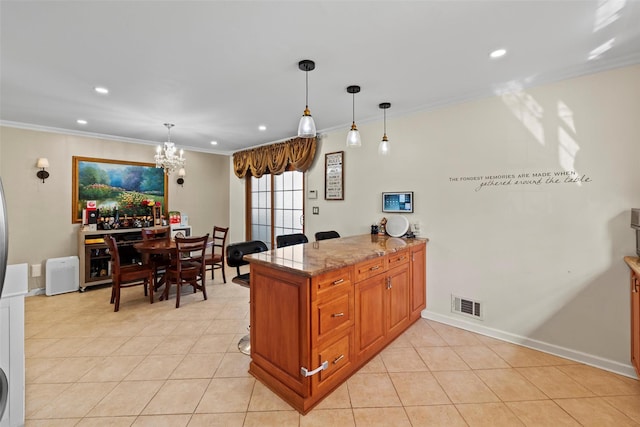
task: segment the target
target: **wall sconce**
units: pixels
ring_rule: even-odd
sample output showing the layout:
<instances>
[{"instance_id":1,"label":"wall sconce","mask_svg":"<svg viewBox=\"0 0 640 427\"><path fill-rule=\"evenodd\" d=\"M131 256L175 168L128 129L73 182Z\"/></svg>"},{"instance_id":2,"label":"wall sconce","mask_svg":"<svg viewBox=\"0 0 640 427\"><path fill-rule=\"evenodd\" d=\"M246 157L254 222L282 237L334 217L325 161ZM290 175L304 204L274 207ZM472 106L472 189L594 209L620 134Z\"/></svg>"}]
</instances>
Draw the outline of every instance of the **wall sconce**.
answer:
<instances>
[{"instance_id":1,"label":"wall sconce","mask_svg":"<svg viewBox=\"0 0 640 427\"><path fill-rule=\"evenodd\" d=\"M186 172L184 168L180 168L178 172L178 175L179 177L176 182L181 186L183 186L184 182L184 177L186 174Z\"/></svg>"},{"instance_id":2,"label":"wall sconce","mask_svg":"<svg viewBox=\"0 0 640 427\"><path fill-rule=\"evenodd\" d=\"M41 170L37 172L37 177L42 180L43 184L45 181L49 176L49 173L44 169L49 167L49 163L47 158L38 158L36 167L41 169Z\"/></svg>"}]
</instances>

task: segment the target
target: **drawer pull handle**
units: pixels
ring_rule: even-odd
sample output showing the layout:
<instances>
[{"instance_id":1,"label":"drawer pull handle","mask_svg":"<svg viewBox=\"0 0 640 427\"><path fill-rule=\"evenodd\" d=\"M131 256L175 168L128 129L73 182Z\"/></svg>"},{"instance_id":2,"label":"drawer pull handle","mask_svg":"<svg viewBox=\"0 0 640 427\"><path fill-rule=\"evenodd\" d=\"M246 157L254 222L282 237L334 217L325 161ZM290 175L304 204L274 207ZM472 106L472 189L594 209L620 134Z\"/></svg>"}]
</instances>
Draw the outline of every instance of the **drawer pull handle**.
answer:
<instances>
[{"instance_id":1,"label":"drawer pull handle","mask_svg":"<svg viewBox=\"0 0 640 427\"><path fill-rule=\"evenodd\" d=\"M333 362L331 363L336 364L341 360L344 358L344 354L341 355L334 360L333 361Z\"/></svg>"},{"instance_id":2,"label":"drawer pull handle","mask_svg":"<svg viewBox=\"0 0 640 427\"><path fill-rule=\"evenodd\" d=\"M339 317L343 317L344 315L344 313L342 312L338 313L331 314L333 315L331 316L335 318Z\"/></svg>"},{"instance_id":3,"label":"drawer pull handle","mask_svg":"<svg viewBox=\"0 0 640 427\"><path fill-rule=\"evenodd\" d=\"M372 271L378 270L380 267L380 265L376 265L371 267L370 266L369 270Z\"/></svg>"},{"instance_id":4,"label":"drawer pull handle","mask_svg":"<svg viewBox=\"0 0 640 427\"><path fill-rule=\"evenodd\" d=\"M319 367L314 370L310 371L305 368L306 367L301 367L301 373L303 377L307 377L312 376L324 370L328 369L328 361L324 361Z\"/></svg>"},{"instance_id":5,"label":"drawer pull handle","mask_svg":"<svg viewBox=\"0 0 640 427\"><path fill-rule=\"evenodd\" d=\"M338 285L344 282L344 278L343 280L342 278L337 280L333 282L332 281L332 286Z\"/></svg>"}]
</instances>

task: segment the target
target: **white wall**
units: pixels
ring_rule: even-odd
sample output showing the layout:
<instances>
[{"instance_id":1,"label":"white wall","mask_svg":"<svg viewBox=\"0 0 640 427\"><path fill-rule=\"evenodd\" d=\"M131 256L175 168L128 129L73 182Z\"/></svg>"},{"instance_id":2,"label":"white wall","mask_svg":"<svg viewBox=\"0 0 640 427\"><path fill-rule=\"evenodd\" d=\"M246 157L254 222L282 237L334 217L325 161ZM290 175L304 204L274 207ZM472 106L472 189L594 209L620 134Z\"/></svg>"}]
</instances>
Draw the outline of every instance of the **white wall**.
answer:
<instances>
[{"instance_id":1,"label":"white wall","mask_svg":"<svg viewBox=\"0 0 640 427\"><path fill-rule=\"evenodd\" d=\"M323 136L314 166L307 173L307 190L318 190L318 200L306 200L306 234L311 237L316 231L334 229L342 235L369 233L371 223L381 220L381 191L415 191L416 204L409 222L421 224L421 235L429 238L427 263L428 301L425 316L545 350L630 375L628 270L622 256L634 254L633 234L629 226L630 208L640 206L640 66L634 66L414 115L393 118L393 102L387 116L387 133L393 149L387 158L377 155L377 146L383 131L381 122L359 125L364 146L357 149L345 148L346 129ZM324 153L345 150L345 201L324 201ZM478 188L486 176L570 172L572 177L589 177L590 183L515 184ZM451 293L483 302L484 320L471 319L450 313ZM459 177L483 177L478 181L461 181ZM311 206L319 206L321 215L311 215Z\"/></svg>"},{"instance_id":2,"label":"white wall","mask_svg":"<svg viewBox=\"0 0 640 427\"><path fill-rule=\"evenodd\" d=\"M44 264L47 259L73 255L77 255L77 232L80 226L71 222L72 156L92 157L107 159L152 162L156 147L149 145L132 144L115 141L6 127L0 127L0 165L7 203L9 230L9 264L24 263L31 265L42 264L42 277L29 279L29 290L45 287ZM184 155L187 159L185 183L183 187L177 186L175 175L170 176L168 185L169 197L169 210L176 210L187 213L195 234L211 233L214 225L226 226L229 222L229 167L228 156L224 156L187 151ZM48 157L50 177L43 183L37 177L36 159L40 157Z\"/></svg>"}]
</instances>

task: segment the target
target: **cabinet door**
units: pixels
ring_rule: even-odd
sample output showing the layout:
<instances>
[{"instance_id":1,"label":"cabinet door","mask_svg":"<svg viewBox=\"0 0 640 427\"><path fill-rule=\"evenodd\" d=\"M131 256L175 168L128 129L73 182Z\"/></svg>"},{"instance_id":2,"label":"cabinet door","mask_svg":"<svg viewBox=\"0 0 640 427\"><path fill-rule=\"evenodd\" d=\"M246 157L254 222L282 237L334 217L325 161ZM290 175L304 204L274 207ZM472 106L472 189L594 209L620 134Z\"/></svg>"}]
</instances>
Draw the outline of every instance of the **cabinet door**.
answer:
<instances>
[{"instance_id":1,"label":"cabinet door","mask_svg":"<svg viewBox=\"0 0 640 427\"><path fill-rule=\"evenodd\" d=\"M410 297L411 305L411 320L416 320L421 317L421 311L426 308L426 245L424 244L412 247L411 254L411 293Z\"/></svg>"},{"instance_id":2,"label":"cabinet door","mask_svg":"<svg viewBox=\"0 0 640 427\"><path fill-rule=\"evenodd\" d=\"M356 340L355 345L358 358L367 358L375 353L384 344L386 327L386 310L385 305L386 283L386 275L382 274L370 278L360 282L356 283L356 292L355 309L356 319L355 323L356 327Z\"/></svg>"},{"instance_id":3,"label":"cabinet door","mask_svg":"<svg viewBox=\"0 0 640 427\"><path fill-rule=\"evenodd\" d=\"M388 317L387 315L388 323L387 327L388 331L388 339L393 339L398 335L409 325L410 319L410 272L408 264L404 264L389 271L387 275L386 298Z\"/></svg>"},{"instance_id":4,"label":"cabinet door","mask_svg":"<svg viewBox=\"0 0 640 427\"><path fill-rule=\"evenodd\" d=\"M631 344L632 354L631 361L636 370L637 375L640 379L640 277L632 271L631 276L631 310L632 314L631 319L632 322L631 327Z\"/></svg>"}]
</instances>

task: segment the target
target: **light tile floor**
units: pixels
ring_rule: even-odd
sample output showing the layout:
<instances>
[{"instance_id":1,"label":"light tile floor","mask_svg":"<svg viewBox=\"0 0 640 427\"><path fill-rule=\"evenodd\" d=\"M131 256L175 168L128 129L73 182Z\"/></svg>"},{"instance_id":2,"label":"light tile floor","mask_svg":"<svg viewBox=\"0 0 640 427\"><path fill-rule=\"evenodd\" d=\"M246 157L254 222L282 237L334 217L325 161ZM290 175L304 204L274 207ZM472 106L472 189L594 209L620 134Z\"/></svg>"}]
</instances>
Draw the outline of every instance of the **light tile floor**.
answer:
<instances>
[{"instance_id":1,"label":"light tile floor","mask_svg":"<svg viewBox=\"0 0 640 427\"><path fill-rule=\"evenodd\" d=\"M427 320L420 320L304 417L247 373L250 358L238 352L236 344L248 327L248 290L232 283L223 284L217 278L207 284L209 299L204 301L201 293L183 295L180 309L174 309L174 298L149 304L140 286L123 290L120 312L114 314L108 287L88 288L86 292L26 298L26 426L279 426L372 426L623 426L640 425L640 381L629 378Z\"/></svg>"}]
</instances>

